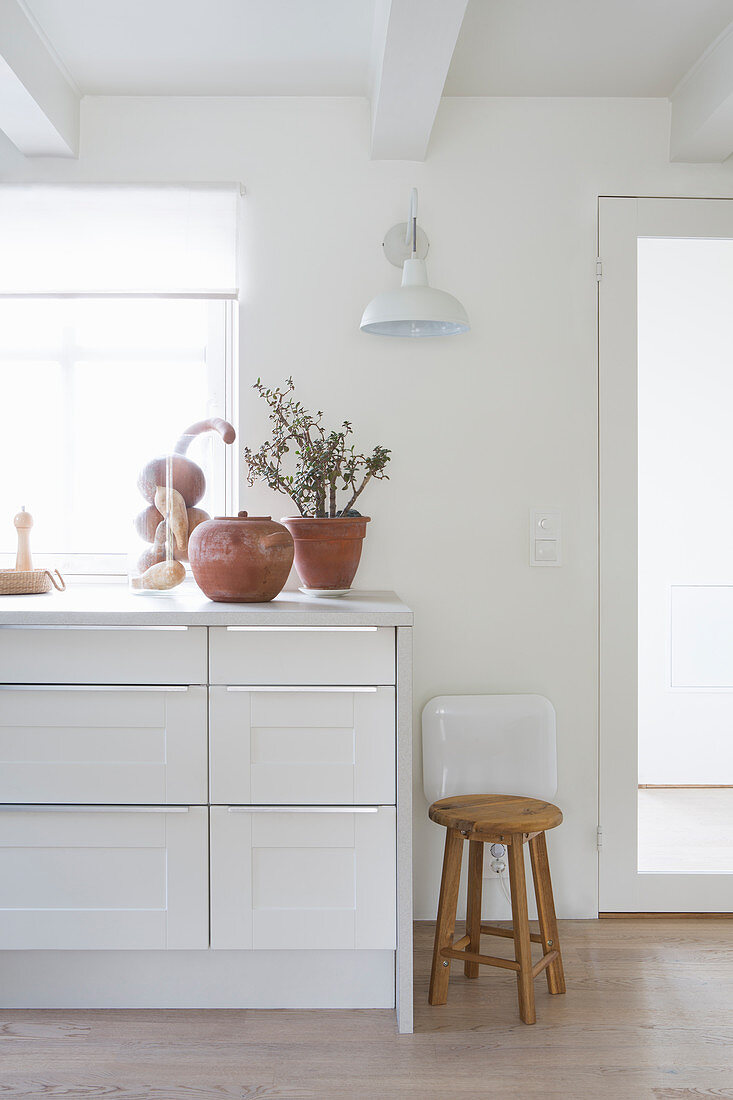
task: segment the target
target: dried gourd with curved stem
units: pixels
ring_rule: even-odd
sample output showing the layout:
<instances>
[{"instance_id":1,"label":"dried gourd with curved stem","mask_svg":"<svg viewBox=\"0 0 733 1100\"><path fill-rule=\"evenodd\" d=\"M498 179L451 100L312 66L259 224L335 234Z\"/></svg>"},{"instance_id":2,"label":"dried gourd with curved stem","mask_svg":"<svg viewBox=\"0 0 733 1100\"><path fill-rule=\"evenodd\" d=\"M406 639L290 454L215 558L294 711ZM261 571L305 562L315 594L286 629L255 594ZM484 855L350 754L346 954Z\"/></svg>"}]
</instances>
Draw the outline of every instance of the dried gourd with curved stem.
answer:
<instances>
[{"instance_id":1,"label":"dried gourd with curved stem","mask_svg":"<svg viewBox=\"0 0 733 1100\"><path fill-rule=\"evenodd\" d=\"M181 493L187 508L195 506L203 497L206 487L206 480L202 468L185 455L193 439L199 435L209 431L216 431L227 445L232 443L236 437L235 429L230 423L220 418L209 418L195 423L185 430L176 443L173 455L157 457L146 464L138 477L138 488L148 503L153 505L157 487L166 484L166 463L170 460L172 487Z\"/></svg>"},{"instance_id":2,"label":"dried gourd with curved stem","mask_svg":"<svg viewBox=\"0 0 733 1100\"><path fill-rule=\"evenodd\" d=\"M208 513L196 506L206 491L206 478L200 466L187 457L186 453L193 439L203 433L216 430L226 444L231 444L237 436L230 422L216 417L199 421L188 427L176 442L173 454L157 457L145 465L138 478L138 487L150 506L136 516L135 526L140 537L152 544L140 557L137 565L142 574L132 582L136 589L164 590L180 584L185 577L185 569L179 562L187 559L189 534L198 524L209 518Z\"/></svg>"},{"instance_id":3,"label":"dried gourd with curved stem","mask_svg":"<svg viewBox=\"0 0 733 1100\"><path fill-rule=\"evenodd\" d=\"M182 434L176 444L174 450L176 454L185 455L192 439L198 435L213 430L219 433L225 444L232 444L237 436L234 427L224 419L216 417L199 421L187 428Z\"/></svg>"}]
</instances>

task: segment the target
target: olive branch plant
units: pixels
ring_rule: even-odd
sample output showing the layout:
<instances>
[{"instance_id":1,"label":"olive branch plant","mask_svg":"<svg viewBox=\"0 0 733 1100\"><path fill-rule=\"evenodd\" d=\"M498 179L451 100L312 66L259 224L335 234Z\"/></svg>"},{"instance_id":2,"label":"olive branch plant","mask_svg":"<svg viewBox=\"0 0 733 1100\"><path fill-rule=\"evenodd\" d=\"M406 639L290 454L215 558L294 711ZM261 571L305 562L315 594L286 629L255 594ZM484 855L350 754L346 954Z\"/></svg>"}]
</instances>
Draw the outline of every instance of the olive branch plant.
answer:
<instances>
[{"instance_id":1,"label":"olive branch plant","mask_svg":"<svg viewBox=\"0 0 733 1100\"><path fill-rule=\"evenodd\" d=\"M370 480L389 479L385 470L391 455L390 449L377 444L370 454L358 454L347 438L353 434L352 422L344 420L338 430L328 430L324 427L322 410L312 414L293 396L295 385L291 376L282 387L268 388L258 379L253 387L269 407L269 418L272 424L271 437L256 450L245 446L244 456L248 471L247 481L250 486L262 481L272 489L291 497L301 516L330 517L348 516ZM347 493L346 503L339 509L336 497L339 492Z\"/></svg>"}]
</instances>

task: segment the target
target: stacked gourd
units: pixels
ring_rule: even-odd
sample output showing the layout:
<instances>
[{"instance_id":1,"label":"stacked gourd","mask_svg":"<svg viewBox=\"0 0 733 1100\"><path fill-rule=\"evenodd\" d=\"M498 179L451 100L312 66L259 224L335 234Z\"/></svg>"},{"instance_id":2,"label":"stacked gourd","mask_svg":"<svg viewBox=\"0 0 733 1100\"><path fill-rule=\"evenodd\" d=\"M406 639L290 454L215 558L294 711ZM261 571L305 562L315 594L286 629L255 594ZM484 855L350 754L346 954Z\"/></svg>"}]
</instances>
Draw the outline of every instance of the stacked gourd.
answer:
<instances>
[{"instance_id":1,"label":"stacked gourd","mask_svg":"<svg viewBox=\"0 0 733 1100\"><path fill-rule=\"evenodd\" d=\"M192 531L202 522L210 518L207 512L197 506L206 492L206 480L202 468L185 455L193 438L207 431L216 431L227 445L237 437L233 425L220 418L212 418L197 422L186 429L176 444L172 455L160 456L147 463L138 477L138 487L148 506L135 518L135 529L142 540L151 545L142 553L136 565L139 575L130 580L134 589L164 590L176 587L186 578L184 562L188 561L188 540Z\"/></svg>"}]
</instances>

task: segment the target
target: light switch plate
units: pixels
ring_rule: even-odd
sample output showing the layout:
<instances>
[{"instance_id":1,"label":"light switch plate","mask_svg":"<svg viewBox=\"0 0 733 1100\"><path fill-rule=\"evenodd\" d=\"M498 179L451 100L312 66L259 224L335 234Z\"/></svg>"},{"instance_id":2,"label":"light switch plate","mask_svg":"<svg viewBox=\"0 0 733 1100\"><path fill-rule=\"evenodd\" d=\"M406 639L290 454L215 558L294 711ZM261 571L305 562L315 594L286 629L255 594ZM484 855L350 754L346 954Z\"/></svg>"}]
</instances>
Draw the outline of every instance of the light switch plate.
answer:
<instances>
[{"instance_id":1,"label":"light switch plate","mask_svg":"<svg viewBox=\"0 0 733 1100\"><path fill-rule=\"evenodd\" d=\"M530 566L557 567L561 565L562 536L561 527L561 512L556 509L531 509L529 519L529 540Z\"/></svg>"}]
</instances>

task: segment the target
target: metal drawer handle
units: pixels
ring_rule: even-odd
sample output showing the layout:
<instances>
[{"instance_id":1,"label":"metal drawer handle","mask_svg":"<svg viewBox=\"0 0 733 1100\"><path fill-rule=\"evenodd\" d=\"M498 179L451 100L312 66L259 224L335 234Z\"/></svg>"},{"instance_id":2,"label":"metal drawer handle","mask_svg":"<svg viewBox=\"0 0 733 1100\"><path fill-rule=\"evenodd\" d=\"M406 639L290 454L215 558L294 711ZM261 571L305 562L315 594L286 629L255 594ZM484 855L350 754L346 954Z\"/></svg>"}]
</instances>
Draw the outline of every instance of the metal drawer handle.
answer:
<instances>
[{"instance_id":1,"label":"metal drawer handle","mask_svg":"<svg viewBox=\"0 0 733 1100\"><path fill-rule=\"evenodd\" d=\"M24 804L0 804L0 812L45 813L153 813L188 813L189 806L99 806L89 805L79 806L64 804L60 805Z\"/></svg>"},{"instance_id":2,"label":"metal drawer handle","mask_svg":"<svg viewBox=\"0 0 733 1100\"><path fill-rule=\"evenodd\" d=\"M378 628L374 626L228 626L224 628L229 632L333 632L339 633L348 632L376 632Z\"/></svg>"},{"instance_id":3,"label":"metal drawer handle","mask_svg":"<svg viewBox=\"0 0 733 1100\"><path fill-rule=\"evenodd\" d=\"M374 806L365 807L361 806L228 806L228 812L233 814L244 813L256 814L261 813L346 813L350 814L367 813L377 813L380 807Z\"/></svg>"},{"instance_id":4,"label":"metal drawer handle","mask_svg":"<svg viewBox=\"0 0 733 1100\"><path fill-rule=\"evenodd\" d=\"M242 686L226 686L226 692L243 692L260 693L264 692L275 693L300 693L304 692L331 693L374 693L378 691L377 686L276 686L246 685Z\"/></svg>"},{"instance_id":5,"label":"metal drawer handle","mask_svg":"<svg viewBox=\"0 0 733 1100\"><path fill-rule=\"evenodd\" d=\"M105 692L187 692L190 687L178 685L163 685L157 686L141 685L95 685L73 684L45 684L41 685L29 684L20 684L18 685L0 685L0 691L20 692L37 691Z\"/></svg>"}]
</instances>

